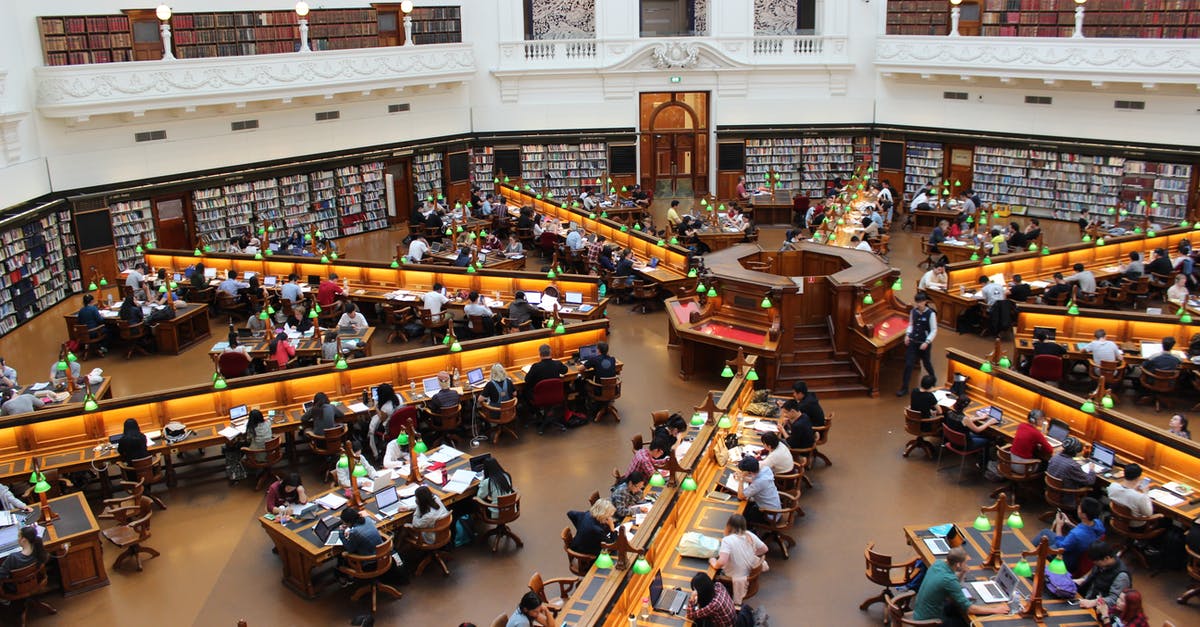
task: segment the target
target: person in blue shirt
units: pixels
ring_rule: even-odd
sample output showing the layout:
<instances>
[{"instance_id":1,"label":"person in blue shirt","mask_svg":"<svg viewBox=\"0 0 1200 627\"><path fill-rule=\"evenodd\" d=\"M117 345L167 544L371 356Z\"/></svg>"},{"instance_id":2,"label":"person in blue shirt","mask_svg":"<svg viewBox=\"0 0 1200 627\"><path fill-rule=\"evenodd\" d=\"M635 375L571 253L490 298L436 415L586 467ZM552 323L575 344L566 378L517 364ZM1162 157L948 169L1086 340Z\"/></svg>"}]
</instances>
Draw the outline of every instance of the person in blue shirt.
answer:
<instances>
[{"instance_id":1,"label":"person in blue shirt","mask_svg":"<svg viewBox=\"0 0 1200 627\"><path fill-rule=\"evenodd\" d=\"M91 294L84 294L82 301L83 305L77 313L77 322L87 327L90 331L90 338L103 337L99 349L102 356L108 352L108 333L103 316L101 314L99 309L94 303L95 297Z\"/></svg>"},{"instance_id":2,"label":"person in blue shirt","mask_svg":"<svg viewBox=\"0 0 1200 627\"><path fill-rule=\"evenodd\" d=\"M1035 547L1040 543L1042 538L1048 538L1051 548L1063 549L1063 558L1069 570L1074 572L1082 555L1096 541L1104 535L1105 528L1100 516L1102 512L1102 505L1096 498L1084 497L1076 508L1080 522L1072 526L1069 518L1063 511L1058 511L1051 529L1042 530L1031 540ZM1067 534L1063 533L1069 527Z\"/></svg>"},{"instance_id":3,"label":"person in blue shirt","mask_svg":"<svg viewBox=\"0 0 1200 627\"><path fill-rule=\"evenodd\" d=\"M339 530L344 553L359 555L375 555L376 547L383 542L383 538L372 521L363 516L360 512L352 508L348 507L341 512L340 517L344 527ZM339 572L338 577L343 585L350 585L354 583ZM344 564L344 558L339 557L339 561Z\"/></svg>"},{"instance_id":4,"label":"person in blue shirt","mask_svg":"<svg viewBox=\"0 0 1200 627\"><path fill-rule=\"evenodd\" d=\"M303 298L303 292L302 287L298 284L299 276L295 273L289 274L287 282L281 287L281 297L289 301L293 304L300 302Z\"/></svg>"}]
</instances>

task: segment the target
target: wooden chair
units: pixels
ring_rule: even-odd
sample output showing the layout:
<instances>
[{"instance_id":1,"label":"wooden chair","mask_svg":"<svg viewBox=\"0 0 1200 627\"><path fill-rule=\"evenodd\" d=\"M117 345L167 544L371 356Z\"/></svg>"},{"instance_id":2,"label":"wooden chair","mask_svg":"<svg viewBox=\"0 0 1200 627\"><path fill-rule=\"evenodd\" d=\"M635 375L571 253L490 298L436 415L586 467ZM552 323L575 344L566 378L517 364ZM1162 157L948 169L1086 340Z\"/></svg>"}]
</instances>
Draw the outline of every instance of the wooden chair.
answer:
<instances>
[{"instance_id":1,"label":"wooden chair","mask_svg":"<svg viewBox=\"0 0 1200 627\"><path fill-rule=\"evenodd\" d=\"M1135 281L1126 284L1126 292L1130 301L1134 308L1140 309L1144 309L1148 302L1151 294L1150 289L1150 277L1143 275Z\"/></svg>"},{"instance_id":2,"label":"wooden chair","mask_svg":"<svg viewBox=\"0 0 1200 627\"><path fill-rule=\"evenodd\" d=\"M924 258L918 264L919 268L927 269L935 266L936 262L933 256L939 254L929 243L928 238L924 236L920 236L921 254Z\"/></svg>"},{"instance_id":3,"label":"wooden chair","mask_svg":"<svg viewBox=\"0 0 1200 627\"><path fill-rule=\"evenodd\" d=\"M939 450L937 471L941 471L941 460L944 453L949 450L952 454L960 457L960 468L959 481L962 481L966 458L976 454L983 455L987 446L969 448L965 434L950 428L944 421L942 424L943 442Z\"/></svg>"},{"instance_id":4,"label":"wooden chair","mask_svg":"<svg viewBox=\"0 0 1200 627\"><path fill-rule=\"evenodd\" d=\"M118 335L127 348L125 358L130 360L135 352L144 356L149 355L148 346L152 341L153 337L148 326L143 322L132 324L125 320L117 320Z\"/></svg>"},{"instance_id":5,"label":"wooden chair","mask_svg":"<svg viewBox=\"0 0 1200 627\"><path fill-rule=\"evenodd\" d=\"M1163 371L1153 371L1143 368L1140 373L1139 382L1143 390L1147 393L1139 398L1137 402L1149 401L1153 404L1156 412L1160 412L1164 405L1169 403L1170 396L1175 392L1182 369Z\"/></svg>"},{"instance_id":6,"label":"wooden chair","mask_svg":"<svg viewBox=\"0 0 1200 627\"><path fill-rule=\"evenodd\" d=\"M161 457L153 454L142 458L133 460L127 464L120 460L116 462L123 476L129 481L140 481L144 489L144 495L161 508L166 511L166 505L162 500L151 493L152 487L157 484L164 482L166 477L162 470L163 462Z\"/></svg>"},{"instance_id":7,"label":"wooden chair","mask_svg":"<svg viewBox=\"0 0 1200 627\"><path fill-rule=\"evenodd\" d=\"M1061 479L1048 473L1044 473L1044 499L1050 510L1042 516L1043 521L1053 518L1055 511L1060 510L1067 514L1070 518L1075 518L1075 513L1079 500L1090 493L1092 486L1085 486L1069 489L1065 487Z\"/></svg>"},{"instance_id":8,"label":"wooden chair","mask_svg":"<svg viewBox=\"0 0 1200 627\"><path fill-rule=\"evenodd\" d=\"M883 602L890 597L891 590L908 584L916 574L916 567L918 558L914 557L910 561L899 563L893 563L893 557L874 551L875 543L869 541L864 552L865 564L865 576L871 582L883 587L882 591L877 595L867 599L860 604L859 609L864 612L872 605L879 602ZM903 571L898 579L892 571Z\"/></svg>"},{"instance_id":9,"label":"wooden chair","mask_svg":"<svg viewBox=\"0 0 1200 627\"><path fill-rule=\"evenodd\" d=\"M322 328L336 328L337 323L343 312L343 300L336 299L328 305L322 305L318 315L317 321Z\"/></svg>"},{"instance_id":10,"label":"wooden chair","mask_svg":"<svg viewBox=\"0 0 1200 627\"><path fill-rule=\"evenodd\" d=\"M384 342L389 343L397 339L402 339L406 343L412 339L405 330L406 325L417 321L417 317L411 306L404 305L404 306L389 303L385 305L384 314L385 323L389 329L389 334Z\"/></svg>"},{"instance_id":11,"label":"wooden chair","mask_svg":"<svg viewBox=\"0 0 1200 627\"><path fill-rule=\"evenodd\" d=\"M216 291L215 287L210 286L202 289L191 288L188 292L187 301L193 303L201 303L209 306L210 317L217 314L213 306L215 302Z\"/></svg>"},{"instance_id":12,"label":"wooden chair","mask_svg":"<svg viewBox=\"0 0 1200 627\"><path fill-rule=\"evenodd\" d=\"M532 330L533 326L532 320L527 320L518 324L508 318L501 318L501 327L504 333L514 333Z\"/></svg>"},{"instance_id":13,"label":"wooden chair","mask_svg":"<svg viewBox=\"0 0 1200 627\"><path fill-rule=\"evenodd\" d=\"M227 292L217 291L215 295L214 310L219 314L223 314L227 315L232 322L236 313L241 317L247 316L249 311L249 304L246 302L241 302Z\"/></svg>"},{"instance_id":14,"label":"wooden chair","mask_svg":"<svg viewBox=\"0 0 1200 627\"><path fill-rule=\"evenodd\" d=\"M490 627L506 627L509 619L509 615L505 613L502 613L495 618L490 624Z\"/></svg>"},{"instance_id":15,"label":"wooden chair","mask_svg":"<svg viewBox=\"0 0 1200 627\"><path fill-rule=\"evenodd\" d=\"M586 379L586 389L589 403L597 408L592 422L600 422L603 417L610 416L619 424L620 420L619 412L614 405L615 401L621 397L621 377L607 377L596 380Z\"/></svg>"},{"instance_id":16,"label":"wooden chair","mask_svg":"<svg viewBox=\"0 0 1200 627\"><path fill-rule=\"evenodd\" d=\"M539 572L534 571L528 584L529 589L536 593L542 602L555 616L562 610L570 596L581 580L577 577L567 577L544 580ZM545 593L548 586L558 586L557 594L552 598Z\"/></svg>"},{"instance_id":17,"label":"wooden chair","mask_svg":"<svg viewBox=\"0 0 1200 627\"><path fill-rule=\"evenodd\" d=\"M436 561L445 576L449 576L449 570L444 561L450 557L445 548L451 543L453 536L452 532L454 517L448 514L437 521L433 528L416 529L409 524L404 527L408 535L407 541L410 547L417 552L426 554L418 564L413 575L419 577L430 564ZM432 534L432 541L425 541L424 533Z\"/></svg>"},{"instance_id":18,"label":"wooden chair","mask_svg":"<svg viewBox=\"0 0 1200 627\"><path fill-rule=\"evenodd\" d=\"M342 554L343 563L337 568L339 572L354 580L368 582L352 592L351 601L357 601L369 593L371 601L371 615L376 614L378 594L381 591L398 600L402 597L402 592L390 585L382 582L381 578L388 573L392 566L393 540L384 534L382 543L377 545L374 553L369 555L359 555L346 552Z\"/></svg>"},{"instance_id":19,"label":"wooden chair","mask_svg":"<svg viewBox=\"0 0 1200 627\"><path fill-rule=\"evenodd\" d=\"M0 580L0 598L19 611L19 626L24 627L27 623L28 610L31 605L51 615L57 614L57 609L45 602L34 598L46 592L49 580L45 563L32 563L23 567L12 570L7 578Z\"/></svg>"},{"instance_id":20,"label":"wooden chair","mask_svg":"<svg viewBox=\"0 0 1200 627\"><path fill-rule=\"evenodd\" d=\"M1099 292L1092 293L1078 292L1074 299L1076 304L1081 307L1098 308L1103 304L1103 294Z\"/></svg>"},{"instance_id":21,"label":"wooden chair","mask_svg":"<svg viewBox=\"0 0 1200 627\"><path fill-rule=\"evenodd\" d=\"M1042 299L1042 303L1046 305L1057 306L1065 306L1070 297L1070 293L1065 291L1051 297L1043 296Z\"/></svg>"},{"instance_id":22,"label":"wooden chair","mask_svg":"<svg viewBox=\"0 0 1200 627\"><path fill-rule=\"evenodd\" d=\"M1111 515L1108 528L1123 537L1126 541L1120 553L1121 557L1131 553L1143 567L1149 570L1150 566L1145 555L1139 547L1137 543L1151 541L1162 535L1166 530L1166 526L1162 524L1165 516L1161 513L1155 513L1147 517L1139 516L1133 513L1130 508L1115 501L1109 501Z\"/></svg>"},{"instance_id":23,"label":"wooden chair","mask_svg":"<svg viewBox=\"0 0 1200 627\"><path fill-rule=\"evenodd\" d=\"M491 426L493 444L497 443L502 434L508 433L516 440L520 439L514 427L517 416L516 408L518 399L514 398L504 401L498 406L488 405L486 400L480 397L479 414L480 418Z\"/></svg>"},{"instance_id":24,"label":"wooden chair","mask_svg":"<svg viewBox=\"0 0 1200 627\"><path fill-rule=\"evenodd\" d=\"M632 287L630 291L630 296L633 300L635 304L631 311L645 314L657 308L658 300L658 288L656 284L648 283L638 280L634 280Z\"/></svg>"},{"instance_id":25,"label":"wooden chair","mask_svg":"<svg viewBox=\"0 0 1200 627\"><path fill-rule=\"evenodd\" d=\"M570 526L563 528L561 536L563 543L564 550L568 559L568 565L570 572L578 577L585 577L598 556L580 553L569 548L573 540L573 533Z\"/></svg>"},{"instance_id":26,"label":"wooden chair","mask_svg":"<svg viewBox=\"0 0 1200 627\"><path fill-rule=\"evenodd\" d=\"M1092 361L1088 361L1088 375L1093 381L1098 383L1101 376L1105 377L1110 390L1114 392L1112 396L1115 402L1119 402L1117 393L1127 373L1125 362L1121 361L1102 361L1098 368Z\"/></svg>"},{"instance_id":27,"label":"wooden chair","mask_svg":"<svg viewBox=\"0 0 1200 627\"><path fill-rule=\"evenodd\" d=\"M1173 285L1174 279L1174 275L1164 275L1156 273L1151 273L1147 286L1149 291L1165 303L1166 301L1166 291Z\"/></svg>"},{"instance_id":28,"label":"wooden chair","mask_svg":"<svg viewBox=\"0 0 1200 627\"><path fill-rule=\"evenodd\" d=\"M258 471L255 486L256 491L263 489L263 484L274 478L271 468L282 460L283 455L282 442L282 436L276 436L263 443L263 448L241 447L241 451L244 453L243 466L249 469Z\"/></svg>"},{"instance_id":29,"label":"wooden chair","mask_svg":"<svg viewBox=\"0 0 1200 627\"><path fill-rule=\"evenodd\" d=\"M544 430L545 426L553 420L555 414L561 414L562 418L560 425L562 430L566 430L565 422L567 407L567 398L564 381L560 378L553 378L540 381L536 384L532 393L530 404L534 409L536 414L537 429L540 435Z\"/></svg>"},{"instance_id":30,"label":"wooden chair","mask_svg":"<svg viewBox=\"0 0 1200 627\"><path fill-rule=\"evenodd\" d=\"M450 441L455 447L462 445L462 439L458 433L462 427L462 402L448 407L433 409L427 405L425 409L426 418L435 440Z\"/></svg>"},{"instance_id":31,"label":"wooden chair","mask_svg":"<svg viewBox=\"0 0 1200 627\"><path fill-rule=\"evenodd\" d=\"M801 463L793 462L793 466L790 472L777 474L773 476L777 490L781 493L787 492L798 499L802 493L802 486L805 470L805 465ZM798 512L798 516L804 516L805 514L801 507Z\"/></svg>"},{"instance_id":32,"label":"wooden chair","mask_svg":"<svg viewBox=\"0 0 1200 627\"><path fill-rule=\"evenodd\" d=\"M251 364L251 360L249 356L240 352L222 352L217 358L217 367L218 371L224 378L229 379L248 375ZM276 363L273 358L268 357L265 362Z\"/></svg>"},{"instance_id":33,"label":"wooden chair","mask_svg":"<svg viewBox=\"0 0 1200 627\"><path fill-rule=\"evenodd\" d=\"M120 524L102 531L103 536L123 551L113 563L113 568L118 569L128 560L132 560L137 571L143 571L141 553L147 554L152 558L160 556L159 552L142 544L151 537L150 522L153 512L153 502L151 498L143 495L137 499L137 504L112 512Z\"/></svg>"},{"instance_id":34,"label":"wooden chair","mask_svg":"<svg viewBox=\"0 0 1200 627\"><path fill-rule=\"evenodd\" d=\"M830 431L834 417L834 412L828 412L825 417L825 425L818 427L816 426L812 427L815 438L815 449L812 455L812 462L818 460L822 460L826 466L832 466L832 461L820 450L821 446L828 444Z\"/></svg>"},{"instance_id":35,"label":"wooden chair","mask_svg":"<svg viewBox=\"0 0 1200 627\"><path fill-rule=\"evenodd\" d=\"M759 589L759 578L762 572L761 564L751 569L747 576L747 586L746 591L742 598L742 602L755 596ZM725 586L732 599L734 592L734 584L731 578L721 572L715 577L715 582Z\"/></svg>"},{"instance_id":36,"label":"wooden chair","mask_svg":"<svg viewBox=\"0 0 1200 627\"><path fill-rule=\"evenodd\" d=\"M437 345L446 334L452 320L446 311L435 316L428 308L420 308L419 311L420 322L430 337L432 344Z\"/></svg>"},{"instance_id":37,"label":"wooden chair","mask_svg":"<svg viewBox=\"0 0 1200 627\"><path fill-rule=\"evenodd\" d=\"M103 510L97 515L97 519L107 519L112 520L117 518L117 512L136 505L140 500L144 493L144 483L140 480L137 481L120 481L121 488L127 491L127 495L103 500L102 502Z\"/></svg>"},{"instance_id":38,"label":"wooden chair","mask_svg":"<svg viewBox=\"0 0 1200 627\"><path fill-rule=\"evenodd\" d=\"M80 360L85 361L94 353L99 353L107 337L105 328L101 326L90 328L83 324L71 324L71 333L72 339L81 347L78 351Z\"/></svg>"},{"instance_id":39,"label":"wooden chair","mask_svg":"<svg viewBox=\"0 0 1200 627\"><path fill-rule=\"evenodd\" d=\"M327 468L331 467L334 460L342 454L342 441L346 436L348 428L344 423L325 430L320 436L307 429L303 430L313 454L323 459L323 466Z\"/></svg>"},{"instance_id":40,"label":"wooden chair","mask_svg":"<svg viewBox=\"0 0 1200 627\"><path fill-rule=\"evenodd\" d=\"M1185 547L1188 557L1186 569L1188 576L1194 584L1177 598L1177 603L1183 604L1187 604L1190 599L1200 594L1200 554L1189 547Z\"/></svg>"},{"instance_id":41,"label":"wooden chair","mask_svg":"<svg viewBox=\"0 0 1200 627\"><path fill-rule=\"evenodd\" d=\"M482 315L472 315L467 317L466 335L470 338L478 338L489 337L492 331L489 331Z\"/></svg>"},{"instance_id":42,"label":"wooden chair","mask_svg":"<svg viewBox=\"0 0 1200 627\"><path fill-rule=\"evenodd\" d=\"M1065 361L1062 357L1055 355L1041 354L1039 355L1034 355L1030 363L1029 376L1034 379L1048 383L1059 383L1065 376Z\"/></svg>"},{"instance_id":43,"label":"wooden chair","mask_svg":"<svg viewBox=\"0 0 1200 627\"><path fill-rule=\"evenodd\" d=\"M998 473L1006 480L1006 484L990 492L990 498L996 498L999 494L1011 492L1015 503L1021 486L1034 482L1043 483L1040 459L1026 462L1013 461L1011 453L1011 444L997 448Z\"/></svg>"},{"instance_id":44,"label":"wooden chair","mask_svg":"<svg viewBox=\"0 0 1200 627\"><path fill-rule=\"evenodd\" d=\"M497 503L490 503L475 497L477 515L481 523L494 526L482 535L488 539L492 552L496 552L502 539L507 538L511 539L519 548L524 546L523 541L507 525L520 518L520 497L518 492L508 494L497 497Z\"/></svg>"},{"instance_id":45,"label":"wooden chair","mask_svg":"<svg viewBox=\"0 0 1200 627\"><path fill-rule=\"evenodd\" d=\"M910 590L895 596L887 597L884 600L886 604L885 622L893 627L934 627L942 625L941 618L918 620L911 618L911 604L915 599L917 592Z\"/></svg>"},{"instance_id":46,"label":"wooden chair","mask_svg":"<svg viewBox=\"0 0 1200 627\"><path fill-rule=\"evenodd\" d=\"M1106 306L1119 309L1127 305L1131 302L1126 283L1123 283L1119 286L1110 286L1106 288L1100 288L1100 293Z\"/></svg>"},{"instance_id":47,"label":"wooden chair","mask_svg":"<svg viewBox=\"0 0 1200 627\"><path fill-rule=\"evenodd\" d=\"M669 419L672 412L669 410L657 410L650 413L652 426L652 430L666 423Z\"/></svg>"},{"instance_id":48,"label":"wooden chair","mask_svg":"<svg viewBox=\"0 0 1200 627\"><path fill-rule=\"evenodd\" d=\"M919 412L907 407L904 409L905 415L905 432L915 437L906 444L903 457L908 457L914 449L920 449L927 453L929 459L933 459L935 448L939 446L927 438L937 438L943 418L936 413L927 418L923 418Z\"/></svg>"},{"instance_id":49,"label":"wooden chair","mask_svg":"<svg viewBox=\"0 0 1200 627\"><path fill-rule=\"evenodd\" d=\"M798 498L788 493L779 493L782 509L760 508L760 510L767 518L766 522L752 523L751 526L764 543L773 541L778 544L784 559L789 559L789 548L796 546L796 541L788 533L794 524L799 512Z\"/></svg>"}]
</instances>

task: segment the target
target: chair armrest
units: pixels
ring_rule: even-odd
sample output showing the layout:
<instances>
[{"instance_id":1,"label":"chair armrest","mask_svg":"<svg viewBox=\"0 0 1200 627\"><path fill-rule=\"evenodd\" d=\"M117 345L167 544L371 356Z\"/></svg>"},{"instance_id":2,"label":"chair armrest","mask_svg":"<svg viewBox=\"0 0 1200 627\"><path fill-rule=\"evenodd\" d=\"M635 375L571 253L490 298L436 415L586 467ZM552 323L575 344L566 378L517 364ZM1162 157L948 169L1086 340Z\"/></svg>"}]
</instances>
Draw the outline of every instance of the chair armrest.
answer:
<instances>
[{"instance_id":1,"label":"chair armrest","mask_svg":"<svg viewBox=\"0 0 1200 627\"><path fill-rule=\"evenodd\" d=\"M574 577L562 577L544 580L543 585L548 588L553 585L557 585L559 589L559 598L567 598L580 582L582 578Z\"/></svg>"}]
</instances>

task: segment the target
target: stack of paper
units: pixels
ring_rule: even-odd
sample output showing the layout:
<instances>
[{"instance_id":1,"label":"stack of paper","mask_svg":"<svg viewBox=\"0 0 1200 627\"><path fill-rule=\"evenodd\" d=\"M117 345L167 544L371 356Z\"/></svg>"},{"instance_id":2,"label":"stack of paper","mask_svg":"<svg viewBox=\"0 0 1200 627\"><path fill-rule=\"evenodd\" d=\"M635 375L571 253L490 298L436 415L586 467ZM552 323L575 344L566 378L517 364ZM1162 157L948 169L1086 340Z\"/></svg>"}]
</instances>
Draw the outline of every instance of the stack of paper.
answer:
<instances>
[{"instance_id":1,"label":"stack of paper","mask_svg":"<svg viewBox=\"0 0 1200 627\"><path fill-rule=\"evenodd\" d=\"M1166 490L1155 488L1149 491L1150 498L1166 506L1177 506L1185 502L1185 500Z\"/></svg>"},{"instance_id":2,"label":"stack of paper","mask_svg":"<svg viewBox=\"0 0 1200 627\"><path fill-rule=\"evenodd\" d=\"M428 459L432 463L447 463L466 454L448 445L443 445L429 455Z\"/></svg>"},{"instance_id":3,"label":"stack of paper","mask_svg":"<svg viewBox=\"0 0 1200 627\"><path fill-rule=\"evenodd\" d=\"M468 489L475 479L475 474L468 469L459 469L452 474L450 480L443 489L446 492L453 494L460 494Z\"/></svg>"},{"instance_id":4,"label":"stack of paper","mask_svg":"<svg viewBox=\"0 0 1200 627\"><path fill-rule=\"evenodd\" d=\"M333 510L338 509L345 505L348 500L335 492L331 492L315 500L315 503L326 509Z\"/></svg>"},{"instance_id":5,"label":"stack of paper","mask_svg":"<svg viewBox=\"0 0 1200 627\"><path fill-rule=\"evenodd\" d=\"M759 433L774 432L779 432L779 427L775 422L767 420L758 420L753 426L754 430Z\"/></svg>"},{"instance_id":6,"label":"stack of paper","mask_svg":"<svg viewBox=\"0 0 1200 627\"><path fill-rule=\"evenodd\" d=\"M219 430L218 433L230 441L234 440L244 433L245 428L244 423L240 429L233 426L226 427Z\"/></svg>"},{"instance_id":7,"label":"stack of paper","mask_svg":"<svg viewBox=\"0 0 1200 627\"><path fill-rule=\"evenodd\" d=\"M433 483L440 485L444 483L443 478L443 472L440 468L439 470L430 471L425 474L425 479Z\"/></svg>"},{"instance_id":8,"label":"stack of paper","mask_svg":"<svg viewBox=\"0 0 1200 627\"><path fill-rule=\"evenodd\" d=\"M369 407L361 402L356 402L348 405L347 408L350 411L356 413L360 413L369 411Z\"/></svg>"}]
</instances>

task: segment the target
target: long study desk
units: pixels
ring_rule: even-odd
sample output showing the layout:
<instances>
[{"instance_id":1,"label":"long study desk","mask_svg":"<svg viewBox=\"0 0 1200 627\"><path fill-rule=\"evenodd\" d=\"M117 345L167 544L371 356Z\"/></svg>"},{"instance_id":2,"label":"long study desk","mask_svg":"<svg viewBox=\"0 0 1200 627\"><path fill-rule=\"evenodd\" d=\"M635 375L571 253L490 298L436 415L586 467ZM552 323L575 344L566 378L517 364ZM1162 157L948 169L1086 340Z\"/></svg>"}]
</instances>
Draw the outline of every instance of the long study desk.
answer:
<instances>
[{"instance_id":1,"label":"long study desk","mask_svg":"<svg viewBox=\"0 0 1200 627\"><path fill-rule=\"evenodd\" d=\"M175 316L169 319L159 320L154 323L153 332L155 340L155 350L159 353L176 355L191 346L210 336L210 330L207 305L198 303L177 304ZM121 301L115 301L112 306L102 309L101 313L110 332L110 338L118 339L117 324ZM69 337L73 326L76 322L78 317L74 314L66 314L64 318Z\"/></svg>"},{"instance_id":2,"label":"long study desk","mask_svg":"<svg viewBox=\"0 0 1200 627\"><path fill-rule=\"evenodd\" d=\"M43 537L47 551L54 554L65 551L62 557L57 558L59 575L64 596L70 596L108 585L109 580L104 564L103 552L100 539L100 527L82 493L76 492L48 500L49 506L58 517L52 524L46 526L46 533ZM34 502L32 512L25 520L34 521L41 515L41 505Z\"/></svg>"},{"instance_id":3,"label":"long study desk","mask_svg":"<svg viewBox=\"0 0 1200 627\"><path fill-rule=\"evenodd\" d=\"M1091 354L1078 350L1078 345L1092 341L1096 330L1104 330L1108 339L1118 344L1124 354L1124 361L1130 365L1140 364L1144 359L1142 342L1160 345L1165 337L1174 337L1177 347L1186 348L1192 336L1200 326L1180 323L1176 317L1125 311L1080 309L1078 315L1067 315L1062 308L1036 305L1021 305L1014 333L1014 353L1018 355L1032 354L1033 348L1033 335L1036 328L1055 329L1055 341L1067 349L1066 359L1091 361ZM1194 369L1197 365L1186 358L1186 353L1178 352L1184 369Z\"/></svg>"},{"instance_id":4,"label":"long study desk","mask_svg":"<svg viewBox=\"0 0 1200 627\"><path fill-rule=\"evenodd\" d=\"M1020 616L1020 609L1007 615L971 616L971 624L975 626L998 627L1024 627L1028 626L1049 627L1094 626L1098 624L1093 611L1068 604L1066 600L1043 595L1043 607L1048 612L1045 618L1037 620ZM982 532L974 528L970 520L955 523L968 556L967 563L970 569L964 580L964 589L969 589L965 584L974 581L983 581L995 576L996 572L983 566L991 551L992 531ZM1021 531L1005 527L1001 536L1001 553L1004 563L1012 569L1022 558L1021 553L1035 548ZM923 540L935 537L929 530L929 526L914 525L903 527L906 542L911 545L925 564L933 564L940 557L933 554ZM1032 579L1018 576L1017 589L1022 597L1021 608L1030 597L1032 589ZM972 603L983 603L978 599L971 597ZM1027 558L1032 565L1036 562L1032 558Z\"/></svg>"},{"instance_id":5,"label":"long study desk","mask_svg":"<svg viewBox=\"0 0 1200 627\"><path fill-rule=\"evenodd\" d=\"M86 413L77 405L0 418L0 481L28 475L36 456L42 468L64 471L93 470L102 475L102 488L107 490L107 465L117 457L109 445L109 436L121 432L125 419L135 417L144 433L160 432L169 421L180 421L195 434L173 445L155 439L151 452L163 453L169 482L174 480L175 452L221 445L228 440L219 431L229 425L230 408L243 404L266 412L275 411L272 429L289 437L289 445L299 426L291 412L322 391L337 399L349 399L382 382L391 382L399 390L445 370L465 373L474 368L490 368L495 362L515 370L538 360L538 346L549 343L555 356L564 357L576 354L581 346L594 344L607 338L606 320L570 324L561 335L545 328L517 334L462 342L463 351L451 354L450 347L442 345L352 360L346 370L336 370L329 364L231 379L226 390L214 390L209 380L196 385L101 401L98 410Z\"/></svg>"},{"instance_id":6,"label":"long study desk","mask_svg":"<svg viewBox=\"0 0 1200 627\"><path fill-rule=\"evenodd\" d=\"M371 355L371 341L376 327L368 327L351 333L338 332L338 341L342 351L361 351L367 356ZM289 339L295 348L297 358L319 358L322 353L322 334L314 332ZM245 346L250 357L263 359L269 356L268 349L273 337L272 333L265 333L261 337L239 338L239 345ZM211 358L216 362L229 344L225 339L213 345L209 352Z\"/></svg>"},{"instance_id":7,"label":"long study desk","mask_svg":"<svg viewBox=\"0 0 1200 627\"><path fill-rule=\"evenodd\" d=\"M1070 426L1071 434L1086 443L1100 442L1116 451L1117 466L1129 462L1138 462L1152 483L1151 496L1156 509L1187 525L1200 514L1200 445L1111 409L1104 409L1098 402L1093 414L1081 410L1084 399L1011 370L997 367L990 374L979 370L983 360L954 349L948 349L948 381L960 374L967 377L968 395L974 402L995 406L1003 410L1004 422L993 429L994 434L1011 442L1017 427L1031 409L1041 409L1047 418L1064 421ZM1171 492L1162 486L1170 483L1192 487L1186 495ZM1102 486L1119 478L1119 473L1097 474L1097 482Z\"/></svg>"}]
</instances>

